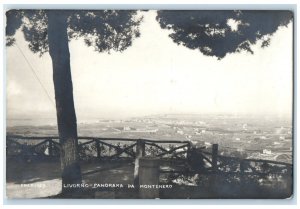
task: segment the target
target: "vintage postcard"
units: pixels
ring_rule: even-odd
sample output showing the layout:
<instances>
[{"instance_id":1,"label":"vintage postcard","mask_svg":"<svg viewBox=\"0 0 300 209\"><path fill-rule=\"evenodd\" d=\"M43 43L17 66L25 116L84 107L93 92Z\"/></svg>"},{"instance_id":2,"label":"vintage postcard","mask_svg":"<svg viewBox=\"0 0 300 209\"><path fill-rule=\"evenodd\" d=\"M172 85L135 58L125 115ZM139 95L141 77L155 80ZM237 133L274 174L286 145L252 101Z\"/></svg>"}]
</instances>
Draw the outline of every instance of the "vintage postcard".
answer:
<instances>
[{"instance_id":1,"label":"vintage postcard","mask_svg":"<svg viewBox=\"0 0 300 209\"><path fill-rule=\"evenodd\" d=\"M254 199L285 199L293 196L293 53L294 46L293 31L293 11L281 10L39 10L6 10L6 195L8 199L31 198L118 199L202 199L213 198Z\"/></svg>"}]
</instances>

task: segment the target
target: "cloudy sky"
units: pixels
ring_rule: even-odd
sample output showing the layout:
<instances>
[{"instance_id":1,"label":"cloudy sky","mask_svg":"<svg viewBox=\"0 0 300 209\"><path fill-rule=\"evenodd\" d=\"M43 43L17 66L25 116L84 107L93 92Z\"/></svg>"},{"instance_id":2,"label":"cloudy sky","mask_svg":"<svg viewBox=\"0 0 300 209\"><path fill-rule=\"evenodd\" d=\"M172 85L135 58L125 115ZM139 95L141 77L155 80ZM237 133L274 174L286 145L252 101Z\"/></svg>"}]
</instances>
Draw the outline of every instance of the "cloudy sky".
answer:
<instances>
[{"instance_id":1,"label":"cloudy sky","mask_svg":"<svg viewBox=\"0 0 300 209\"><path fill-rule=\"evenodd\" d=\"M291 115L292 105L292 24L281 28L272 37L270 46L262 49L258 46L253 47L254 55L245 52L228 55L220 61L213 57L206 57L196 50L191 50L182 46L177 46L168 36L168 31L161 29L155 18L155 10L145 14L144 21L141 25L141 37L135 40L132 46L122 53L114 52L110 54L94 52L93 48L86 47L82 40L74 40L70 41L71 64L73 81L75 105L78 121L88 118L119 118L167 113L219 113L242 114L273 114L281 116ZM49 54L40 57L29 50L21 32L16 35L17 43L31 64L50 96L51 101L47 96L17 47L13 46L7 49L6 75L7 79L7 118L25 118L48 117L55 118L54 95L54 90L52 78L52 66Z\"/></svg>"}]
</instances>

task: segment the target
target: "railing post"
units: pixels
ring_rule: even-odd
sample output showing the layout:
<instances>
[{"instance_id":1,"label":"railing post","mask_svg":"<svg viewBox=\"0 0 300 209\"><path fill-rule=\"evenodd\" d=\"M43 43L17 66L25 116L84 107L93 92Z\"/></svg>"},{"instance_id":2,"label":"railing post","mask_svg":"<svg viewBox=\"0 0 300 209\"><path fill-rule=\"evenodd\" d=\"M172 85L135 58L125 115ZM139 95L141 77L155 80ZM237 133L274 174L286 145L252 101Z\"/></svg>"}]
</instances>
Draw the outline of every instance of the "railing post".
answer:
<instances>
[{"instance_id":1,"label":"railing post","mask_svg":"<svg viewBox=\"0 0 300 209\"><path fill-rule=\"evenodd\" d=\"M48 142L49 142L49 148L48 146L49 156L52 157L53 155L53 143L51 138Z\"/></svg>"},{"instance_id":2,"label":"railing post","mask_svg":"<svg viewBox=\"0 0 300 209\"><path fill-rule=\"evenodd\" d=\"M145 141L142 139L138 139L137 141L136 152L136 156L140 156L141 157L145 156Z\"/></svg>"},{"instance_id":3,"label":"railing post","mask_svg":"<svg viewBox=\"0 0 300 209\"><path fill-rule=\"evenodd\" d=\"M135 188L138 188L139 182L139 162L141 157L145 156L145 141L141 139L138 139L136 143L136 154L135 158L134 175L134 184Z\"/></svg>"},{"instance_id":4,"label":"railing post","mask_svg":"<svg viewBox=\"0 0 300 209\"><path fill-rule=\"evenodd\" d=\"M98 140L94 141L96 142L96 147L97 155L97 159L100 159L101 157L101 151L100 144Z\"/></svg>"},{"instance_id":5,"label":"railing post","mask_svg":"<svg viewBox=\"0 0 300 209\"><path fill-rule=\"evenodd\" d=\"M187 158L187 162L190 162L191 160L192 153L193 149L193 146L192 142L189 141L188 143Z\"/></svg>"},{"instance_id":6,"label":"railing post","mask_svg":"<svg viewBox=\"0 0 300 209\"><path fill-rule=\"evenodd\" d=\"M217 177L218 167L217 163L218 157L218 144L213 144L212 147L212 174L210 182L212 191L214 194L215 196L217 191L217 185L218 187L216 180L217 182Z\"/></svg>"},{"instance_id":7,"label":"railing post","mask_svg":"<svg viewBox=\"0 0 300 209\"><path fill-rule=\"evenodd\" d=\"M201 154L200 155L196 147L196 146L191 143L189 143L189 146L187 154L187 161L190 167L193 171L200 171L203 167L203 160Z\"/></svg>"},{"instance_id":8,"label":"railing post","mask_svg":"<svg viewBox=\"0 0 300 209\"><path fill-rule=\"evenodd\" d=\"M218 155L218 144L213 144L212 147L212 168L214 173L216 173L218 169L217 163Z\"/></svg>"}]
</instances>

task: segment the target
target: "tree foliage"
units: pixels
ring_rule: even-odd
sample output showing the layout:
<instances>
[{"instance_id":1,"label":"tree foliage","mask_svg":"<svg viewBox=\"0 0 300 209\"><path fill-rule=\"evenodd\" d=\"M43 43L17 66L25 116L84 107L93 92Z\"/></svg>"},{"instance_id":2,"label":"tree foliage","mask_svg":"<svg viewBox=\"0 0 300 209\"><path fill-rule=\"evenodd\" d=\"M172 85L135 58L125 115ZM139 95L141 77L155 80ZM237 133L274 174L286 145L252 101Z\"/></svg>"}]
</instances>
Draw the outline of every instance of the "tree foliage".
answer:
<instances>
[{"instance_id":1,"label":"tree foliage","mask_svg":"<svg viewBox=\"0 0 300 209\"><path fill-rule=\"evenodd\" d=\"M224 58L227 54L239 52L243 50L248 52L253 53L251 46L261 41L261 47L269 46L270 42L270 38L277 30L281 26L286 26L292 20L293 16L292 12L288 11L253 11L249 10L245 11L211 11L207 10L203 11L185 11L163 10L158 12L156 18L162 28L170 30L170 38L176 43L191 49L199 49L204 55L217 57L219 59Z\"/></svg>"},{"instance_id":2,"label":"tree foliage","mask_svg":"<svg viewBox=\"0 0 300 209\"><path fill-rule=\"evenodd\" d=\"M134 39L140 36L139 27L143 17L139 17L137 11L125 10L62 10L58 14L63 16L67 15L69 41L72 39L83 38L86 45L94 47L95 51L104 52L104 51L109 52L112 50L118 51L122 51L131 46ZM40 55L42 55L49 50L47 28L47 23L48 19L47 14L52 10L11 10L6 13L7 17L6 36L6 42L7 46L13 45L15 41L14 35L20 27L31 51Z\"/></svg>"}]
</instances>

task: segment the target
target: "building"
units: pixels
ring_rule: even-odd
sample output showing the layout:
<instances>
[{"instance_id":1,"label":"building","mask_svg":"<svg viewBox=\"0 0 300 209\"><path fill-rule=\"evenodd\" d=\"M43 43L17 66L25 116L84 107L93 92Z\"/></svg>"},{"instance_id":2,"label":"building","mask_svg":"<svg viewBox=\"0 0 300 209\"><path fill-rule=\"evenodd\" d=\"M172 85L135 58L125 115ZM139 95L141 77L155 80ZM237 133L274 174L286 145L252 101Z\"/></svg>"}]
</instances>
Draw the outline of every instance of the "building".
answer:
<instances>
[{"instance_id":1,"label":"building","mask_svg":"<svg viewBox=\"0 0 300 209\"><path fill-rule=\"evenodd\" d=\"M272 151L267 149L263 149L263 154L272 154Z\"/></svg>"}]
</instances>

